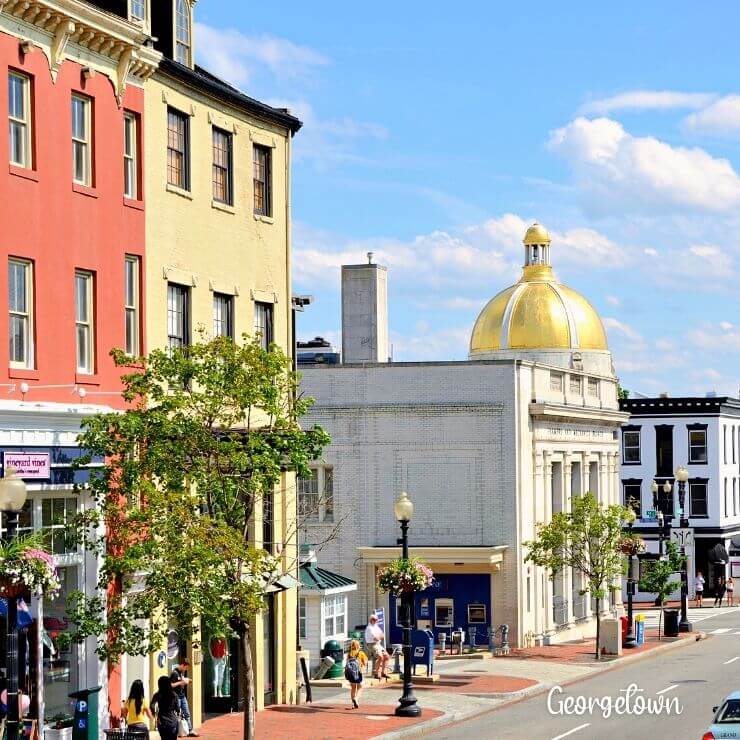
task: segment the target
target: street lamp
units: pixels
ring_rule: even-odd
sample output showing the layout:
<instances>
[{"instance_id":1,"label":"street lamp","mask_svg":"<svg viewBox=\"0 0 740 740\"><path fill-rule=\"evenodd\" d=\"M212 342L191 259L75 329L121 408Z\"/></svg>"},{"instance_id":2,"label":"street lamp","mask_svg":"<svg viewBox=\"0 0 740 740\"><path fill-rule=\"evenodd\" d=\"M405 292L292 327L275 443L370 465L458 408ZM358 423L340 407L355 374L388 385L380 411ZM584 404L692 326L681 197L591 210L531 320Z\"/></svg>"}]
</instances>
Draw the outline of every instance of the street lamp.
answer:
<instances>
[{"instance_id":1,"label":"street lamp","mask_svg":"<svg viewBox=\"0 0 740 740\"><path fill-rule=\"evenodd\" d=\"M687 613L688 607L688 579L685 540L682 534L680 551L682 556L681 577L681 617L679 623L679 632L691 632L693 628L691 623L689 622ZM689 521L686 515L685 504L685 491L686 483L689 478L689 471L685 466L681 465L676 470L675 476L679 486L680 525L683 530L689 529Z\"/></svg>"},{"instance_id":2,"label":"street lamp","mask_svg":"<svg viewBox=\"0 0 740 740\"><path fill-rule=\"evenodd\" d=\"M636 581L634 571L634 555L630 549L628 564L627 597L628 602L627 621L627 632L624 645L625 648L632 648L636 647L636 642L633 625L633 599L636 589ZM625 520L631 537L634 523L636 519L636 515L635 510L629 507L625 516Z\"/></svg>"},{"instance_id":3,"label":"street lamp","mask_svg":"<svg viewBox=\"0 0 740 740\"><path fill-rule=\"evenodd\" d=\"M666 516L659 504L658 493L661 488L667 497L672 491L672 486L668 480L665 481L662 487L654 480L651 485L651 489L653 496L653 505L656 512L656 518L658 525L659 547L659 554L662 559L664 552L664 540L669 533L670 521L666 527Z\"/></svg>"},{"instance_id":4,"label":"street lamp","mask_svg":"<svg viewBox=\"0 0 740 740\"><path fill-rule=\"evenodd\" d=\"M7 718L7 740L17 740L19 736L19 726L20 722L18 692L18 642L17 619L17 598L15 594L9 593L7 597L6 662L7 696L8 713ZM15 476L15 471L8 469L4 478L0 479L0 511L6 515L6 537L8 542L12 541L16 535L20 511L24 508L27 497L27 487L23 480Z\"/></svg>"},{"instance_id":5,"label":"street lamp","mask_svg":"<svg viewBox=\"0 0 740 740\"><path fill-rule=\"evenodd\" d=\"M401 604L403 640L403 694L395 711L395 716L408 717L420 717L421 709L417 704L417 700L414 694L411 673L411 638L412 616L414 601L413 591L404 591L401 596ZM413 515L414 507L406 492L401 492L398 499L394 505L394 514L401 527L402 537L397 541L402 547L402 558L407 561L409 557L408 544L408 531L410 521Z\"/></svg>"}]
</instances>

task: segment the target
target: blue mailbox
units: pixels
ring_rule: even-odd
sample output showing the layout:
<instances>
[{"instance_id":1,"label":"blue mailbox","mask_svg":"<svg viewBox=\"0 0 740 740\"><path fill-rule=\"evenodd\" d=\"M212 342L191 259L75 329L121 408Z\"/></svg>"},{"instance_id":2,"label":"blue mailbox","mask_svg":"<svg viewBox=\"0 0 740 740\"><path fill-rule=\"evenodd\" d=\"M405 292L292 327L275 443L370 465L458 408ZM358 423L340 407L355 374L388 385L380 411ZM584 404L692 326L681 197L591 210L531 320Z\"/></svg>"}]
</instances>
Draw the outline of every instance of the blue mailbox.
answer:
<instances>
[{"instance_id":1,"label":"blue mailbox","mask_svg":"<svg viewBox=\"0 0 740 740\"><path fill-rule=\"evenodd\" d=\"M411 661L412 671L415 675L417 665L425 665L427 670L427 675L432 675L434 666L434 636L431 630L427 629L425 630L413 630L411 636Z\"/></svg>"}]
</instances>

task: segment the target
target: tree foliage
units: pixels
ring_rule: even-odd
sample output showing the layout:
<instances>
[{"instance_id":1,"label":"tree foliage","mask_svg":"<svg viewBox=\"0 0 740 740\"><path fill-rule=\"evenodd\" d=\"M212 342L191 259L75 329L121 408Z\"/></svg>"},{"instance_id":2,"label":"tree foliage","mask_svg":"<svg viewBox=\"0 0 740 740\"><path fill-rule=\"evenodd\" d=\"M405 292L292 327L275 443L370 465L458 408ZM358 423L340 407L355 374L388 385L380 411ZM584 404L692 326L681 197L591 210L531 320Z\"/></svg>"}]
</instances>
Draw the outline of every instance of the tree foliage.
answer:
<instances>
[{"instance_id":1,"label":"tree foliage","mask_svg":"<svg viewBox=\"0 0 740 740\"><path fill-rule=\"evenodd\" d=\"M99 656L117 662L123 654L144 654L158 647L170 627L187 638L201 621L210 634L231 634L235 625L243 637L248 622L262 606L266 586L282 572L294 570L298 555L295 529L269 553L254 546L255 523L289 470L308 476L308 462L320 457L330 438L320 427L303 430L298 421L309 409L313 400L300 397L289 359L274 345L268 352L245 336L240 344L224 337L166 351L155 350L132 367L130 358L118 350L112 353L117 365L128 370L122 377L128 409L120 413L102 413L86 420L79 444L86 452L77 465L85 466L102 457L106 464L90 470L89 489L96 505L77 520L77 538L102 557L97 598L76 593L71 608L79 639L95 634Z\"/></svg>"},{"instance_id":2,"label":"tree foliage","mask_svg":"<svg viewBox=\"0 0 740 740\"><path fill-rule=\"evenodd\" d=\"M666 557L651 561L647 564L639 584L640 591L654 594L661 607L659 618L659 640L661 635L664 607L665 602L670 594L674 592L680 584L680 580L673 577L682 570L685 556L681 554L676 542L668 541L666 545Z\"/></svg>"},{"instance_id":3,"label":"tree foliage","mask_svg":"<svg viewBox=\"0 0 740 740\"><path fill-rule=\"evenodd\" d=\"M536 529L537 539L523 544L528 551L525 560L549 570L553 579L566 568L571 568L584 576L585 589L581 592L596 600L597 641L596 658L600 658L599 650L601 601L612 591L618 589L620 578L624 571L624 559L620 547L623 537L623 523L629 515L627 509L620 505L601 506L592 493L571 498L571 511L554 513L549 523L537 523Z\"/></svg>"}]
</instances>

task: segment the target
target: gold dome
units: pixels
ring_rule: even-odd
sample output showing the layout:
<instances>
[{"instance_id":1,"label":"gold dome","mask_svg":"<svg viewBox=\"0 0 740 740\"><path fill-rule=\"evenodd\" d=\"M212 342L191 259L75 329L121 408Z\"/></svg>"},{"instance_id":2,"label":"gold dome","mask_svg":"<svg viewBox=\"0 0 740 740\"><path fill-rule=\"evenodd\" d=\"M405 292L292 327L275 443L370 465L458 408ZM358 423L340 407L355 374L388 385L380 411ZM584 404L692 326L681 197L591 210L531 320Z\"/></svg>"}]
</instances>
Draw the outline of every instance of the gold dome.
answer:
<instances>
[{"instance_id":1,"label":"gold dome","mask_svg":"<svg viewBox=\"0 0 740 740\"><path fill-rule=\"evenodd\" d=\"M548 245L552 242L549 233L546 228L537 222L535 222L528 228L523 241L524 246L533 245Z\"/></svg>"},{"instance_id":2,"label":"gold dome","mask_svg":"<svg viewBox=\"0 0 740 740\"><path fill-rule=\"evenodd\" d=\"M483 309L476 322L471 337L470 356L501 350L608 350L606 334L599 315L588 300L572 289L558 282L549 263L549 248L537 250L533 245L549 244L549 233L541 226L535 223L527 232L524 240L527 258L520 281L497 294Z\"/></svg>"}]
</instances>

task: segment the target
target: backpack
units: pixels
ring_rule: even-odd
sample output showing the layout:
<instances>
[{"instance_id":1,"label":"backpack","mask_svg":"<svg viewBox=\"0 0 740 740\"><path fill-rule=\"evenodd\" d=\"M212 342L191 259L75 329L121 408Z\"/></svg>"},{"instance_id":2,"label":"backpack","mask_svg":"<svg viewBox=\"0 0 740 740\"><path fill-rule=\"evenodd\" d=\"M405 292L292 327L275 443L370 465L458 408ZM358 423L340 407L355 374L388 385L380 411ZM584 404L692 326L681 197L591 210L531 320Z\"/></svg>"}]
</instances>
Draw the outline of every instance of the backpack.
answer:
<instances>
[{"instance_id":1,"label":"backpack","mask_svg":"<svg viewBox=\"0 0 740 740\"><path fill-rule=\"evenodd\" d=\"M359 683L362 679L359 661L357 657L349 657L345 666L344 673L345 679L352 683Z\"/></svg>"}]
</instances>

